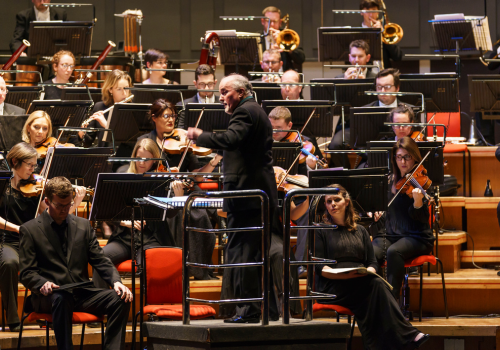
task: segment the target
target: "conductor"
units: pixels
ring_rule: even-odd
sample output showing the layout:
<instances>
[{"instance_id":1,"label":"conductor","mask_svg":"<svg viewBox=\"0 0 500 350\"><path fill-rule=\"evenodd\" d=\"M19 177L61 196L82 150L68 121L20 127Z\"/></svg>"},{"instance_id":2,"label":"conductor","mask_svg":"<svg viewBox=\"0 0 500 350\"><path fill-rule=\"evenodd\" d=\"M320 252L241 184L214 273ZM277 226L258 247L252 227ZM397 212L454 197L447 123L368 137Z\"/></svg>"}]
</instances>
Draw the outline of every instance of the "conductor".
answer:
<instances>
[{"instance_id":1,"label":"conductor","mask_svg":"<svg viewBox=\"0 0 500 350\"><path fill-rule=\"evenodd\" d=\"M199 128L188 128L188 138L196 141L197 145L223 151L224 162L223 167L225 191L257 189L263 190L269 197L271 219L273 215L273 211L277 204L277 191L272 163L273 128L266 113L255 100L252 94L252 87L247 78L235 73L222 79L219 89L220 93L220 102L224 104L225 112L232 115L227 131L220 133L205 132ZM229 234L225 261L230 264L256 262L261 262L261 231ZM228 228L236 228L261 226L261 205L259 199L224 199L224 211L227 212ZM229 277L235 299L256 298L261 296L261 267L246 267L226 269L223 278ZM259 303L239 303L236 308L236 315L224 321L228 323L258 323L261 315ZM278 320L278 315L273 293L270 293L270 320Z\"/></svg>"}]
</instances>

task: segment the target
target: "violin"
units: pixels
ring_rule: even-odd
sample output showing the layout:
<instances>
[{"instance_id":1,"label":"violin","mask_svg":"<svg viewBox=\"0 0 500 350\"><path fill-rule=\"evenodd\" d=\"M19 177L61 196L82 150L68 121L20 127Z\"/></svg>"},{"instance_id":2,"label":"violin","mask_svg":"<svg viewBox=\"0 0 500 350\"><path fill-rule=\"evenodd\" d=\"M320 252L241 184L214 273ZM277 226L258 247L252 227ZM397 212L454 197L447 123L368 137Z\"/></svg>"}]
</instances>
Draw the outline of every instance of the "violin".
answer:
<instances>
[{"instance_id":1,"label":"violin","mask_svg":"<svg viewBox=\"0 0 500 350\"><path fill-rule=\"evenodd\" d=\"M414 141L418 142L422 141L426 141L426 139L422 131L414 131L410 136Z\"/></svg>"},{"instance_id":2,"label":"violin","mask_svg":"<svg viewBox=\"0 0 500 350\"><path fill-rule=\"evenodd\" d=\"M49 148L54 146L58 140L54 137L50 137L35 146L35 148L40 158L45 158L47 154ZM75 147L75 145L73 144L68 143L64 144L57 143L57 147Z\"/></svg>"},{"instance_id":3,"label":"violin","mask_svg":"<svg viewBox=\"0 0 500 350\"><path fill-rule=\"evenodd\" d=\"M427 175L427 171L422 165L418 165L412 174L407 174L399 180L396 184L396 190L402 192L406 194L411 198L413 198L413 194L412 191L416 188L420 189L427 199L431 198L427 195L426 191L432 184L432 182ZM410 177L409 181L406 180Z\"/></svg>"},{"instance_id":4,"label":"violin","mask_svg":"<svg viewBox=\"0 0 500 350\"><path fill-rule=\"evenodd\" d=\"M304 164L302 163L306 162L307 156L314 153L316 149L312 142L306 140L304 141L303 142L303 147L300 154L299 159L299 164ZM299 142L299 134L295 132L291 132L280 142ZM304 150L310 153L309 154L303 151ZM317 160L321 162L318 158Z\"/></svg>"},{"instance_id":5,"label":"violin","mask_svg":"<svg viewBox=\"0 0 500 350\"><path fill-rule=\"evenodd\" d=\"M286 171L283 168L276 166L273 167L275 173L275 177L276 183L279 186L277 190L287 192L290 190L296 188L309 188L308 177L304 175L286 175ZM283 179L286 176L284 180Z\"/></svg>"},{"instance_id":6,"label":"violin","mask_svg":"<svg viewBox=\"0 0 500 350\"><path fill-rule=\"evenodd\" d=\"M180 154L184 153L188 144L187 135L187 130L176 128L178 129L174 129L173 134L164 139L163 143L163 151L169 154ZM200 147L195 144L191 143L187 151L192 153L198 156L205 156L211 154L212 150L208 148Z\"/></svg>"},{"instance_id":7,"label":"violin","mask_svg":"<svg viewBox=\"0 0 500 350\"><path fill-rule=\"evenodd\" d=\"M22 194L26 197L33 197L40 196L44 188L45 178L37 174L33 174L26 180L22 182L26 183L19 188ZM86 188L87 195L94 196L94 189ZM76 185L72 185L73 189L77 187Z\"/></svg>"}]
</instances>

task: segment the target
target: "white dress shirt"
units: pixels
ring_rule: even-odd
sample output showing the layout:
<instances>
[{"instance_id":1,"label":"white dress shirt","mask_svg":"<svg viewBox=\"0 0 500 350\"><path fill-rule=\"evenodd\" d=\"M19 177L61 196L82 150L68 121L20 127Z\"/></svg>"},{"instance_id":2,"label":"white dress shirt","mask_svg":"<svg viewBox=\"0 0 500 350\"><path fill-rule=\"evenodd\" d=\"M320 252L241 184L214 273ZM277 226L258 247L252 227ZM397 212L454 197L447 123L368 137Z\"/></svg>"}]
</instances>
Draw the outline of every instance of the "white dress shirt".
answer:
<instances>
[{"instance_id":1,"label":"white dress shirt","mask_svg":"<svg viewBox=\"0 0 500 350\"><path fill-rule=\"evenodd\" d=\"M207 98L207 102L206 99L201 97L200 97L199 93L197 93L197 97L199 102L202 103L215 103L215 94L212 94L212 96Z\"/></svg>"},{"instance_id":2,"label":"white dress shirt","mask_svg":"<svg viewBox=\"0 0 500 350\"><path fill-rule=\"evenodd\" d=\"M46 8L48 9L44 12L39 11L35 6L34 8L37 22L38 21L50 21L50 8Z\"/></svg>"}]
</instances>

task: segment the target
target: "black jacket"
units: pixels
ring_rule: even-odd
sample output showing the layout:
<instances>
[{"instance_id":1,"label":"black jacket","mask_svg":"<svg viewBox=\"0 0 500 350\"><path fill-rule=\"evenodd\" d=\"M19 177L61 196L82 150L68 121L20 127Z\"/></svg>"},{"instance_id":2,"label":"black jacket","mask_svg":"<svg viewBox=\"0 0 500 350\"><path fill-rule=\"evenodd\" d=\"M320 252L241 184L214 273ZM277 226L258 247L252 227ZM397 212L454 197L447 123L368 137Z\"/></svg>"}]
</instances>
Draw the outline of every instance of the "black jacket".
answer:
<instances>
[{"instance_id":1,"label":"black jacket","mask_svg":"<svg viewBox=\"0 0 500 350\"><path fill-rule=\"evenodd\" d=\"M232 114L227 131L220 133L203 132L196 142L199 146L223 150L224 191L260 189L266 192L269 197L271 207L275 207L277 203L277 190L272 163L272 148L273 140L272 135L273 129L266 113L252 96L243 100ZM224 201L224 210L233 212L260 208L260 200L252 200L246 199L233 199Z\"/></svg>"},{"instance_id":2,"label":"black jacket","mask_svg":"<svg viewBox=\"0 0 500 350\"><path fill-rule=\"evenodd\" d=\"M26 114L26 110L22 108L11 104L5 103L4 102L3 114L4 116L13 115L19 116L20 115L24 115Z\"/></svg>"},{"instance_id":3,"label":"black jacket","mask_svg":"<svg viewBox=\"0 0 500 350\"><path fill-rule=\"evenodd\" d=\"M36 16L34 7L33 6L28 9L19 12L16 16L16 25L10 44L10 49L12 53L21 46L23 39L29 40L30 22L36 21ZM51 6L50 11L50 20L58 20L67 21L67 15L65 11L58 10Z\"/></svg>"},{"instance_id":4,"label":"black jacket","mask_svg":"<svg viewBox=\"0 0 500 350\"><path fill-rule=\"evenodd\" d=\"M305 60L305 53L303 47L299 47L291 52L281 52L281 58L283 62L283 73L290 69L294 70L301 71L302 64ZM266 51L266 42L265 37L261 36L261 40L262 52Z\"/></svg>"},{"instance_id":5,"label":"black jacket","mask_svg":"<svg viewBox=\"0 0 500 350\"><path fill-rule=\"evenodd\" d=\"M40 289L48 280L60 286L75 283L89 281L88 272L88 264L95 268L103 279L112 286L115 281L122 281L116 269L109 259L105 256L100 246L88 220L72 215L68 215L67 246L67 255L64 256L59 237L50 224L51 220L50 214L46 211L35 219L29 221L20 227L20 235L21 239L19 255L20 269L20 281L36 295L40 293Z\"/></svg>"}]
</instances>

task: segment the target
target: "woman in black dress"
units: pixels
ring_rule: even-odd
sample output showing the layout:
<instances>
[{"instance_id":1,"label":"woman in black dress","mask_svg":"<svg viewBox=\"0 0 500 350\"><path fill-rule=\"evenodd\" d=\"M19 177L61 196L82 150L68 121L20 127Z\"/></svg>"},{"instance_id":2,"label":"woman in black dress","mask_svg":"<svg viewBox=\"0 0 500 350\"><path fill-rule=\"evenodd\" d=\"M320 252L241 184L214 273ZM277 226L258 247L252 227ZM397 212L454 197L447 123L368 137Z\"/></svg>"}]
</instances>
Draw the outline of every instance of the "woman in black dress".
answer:
<instances>
[{"instance_id":1,"label":"woman in black dress","mask_svg":"<svg viewBox=\"0 0 500 350\"><path fill-rule=\"evenodd\" d=\"M62 50L53 55L51 60L52 66L53 72L54 70L55 77L51 79L44 82L45 83L54 84L58 83L63 84L69 83L73 73L75 66L75 58L72 52L66 50ZM62 98L62 94L64 86L59 87L57 86L47 86L44 88L45 92L44 100L59 100Z\"/></svg>"},{"instance_id":2,"label":"woman in black dress","mask_svg":"<svg viewBox=\"0 0 500 350\"><path fill-rule=\"evenodd\" d=\"M400 291L405 274L404 261L423 255L427 255L432 252L434 239L429 222L429 204L427 200L419 189L414 189L412 198L403 193L399 194L388 208L386 217L381 219L381 213L375 213L376 228L377 234L374 234L373 246L376 258L380 266L387 260L387 280L394 287L393 292L395 298L399 299ZM411 174L415 167L422 159L418 146L410 137L405 137L398 140L394 145L392 151L392 158L393 174L391 190L389 195L392 199L396 192L396 183L407 174ZM376 235L385 235L379 237Z\"/></svg>"},{"instance_id":3,"label":"woman in black dress","mask_svg":"<svg viewBox=\"0 0 500 350\"><path fill-rule=\"evenodd\" d=\"M335 230L318 230L315 234L315 257L337 260L337 265L316 265L316 290L323 293L333 294L337 296L335 300L317 300L321 303L340 305L350 309L355 315L364 344L366 349L395 350L419 348L429 337L420 332L415 328L404 318L396 301L393 297L389 288L380 277L368 274L348 274L334 275L338 278L333 279L331 274L327 274L322 271L328 268L342 268L365 267L372 272L376 271L377 265L369 235L365 228L355 222L359 219L347 192L341 185L330 185L340 189L339 195L331 195L325 196L325 202L326 210L323 216L323 221L328 224L333 224L339 227Z\"/></svg>"}]
</instances>

